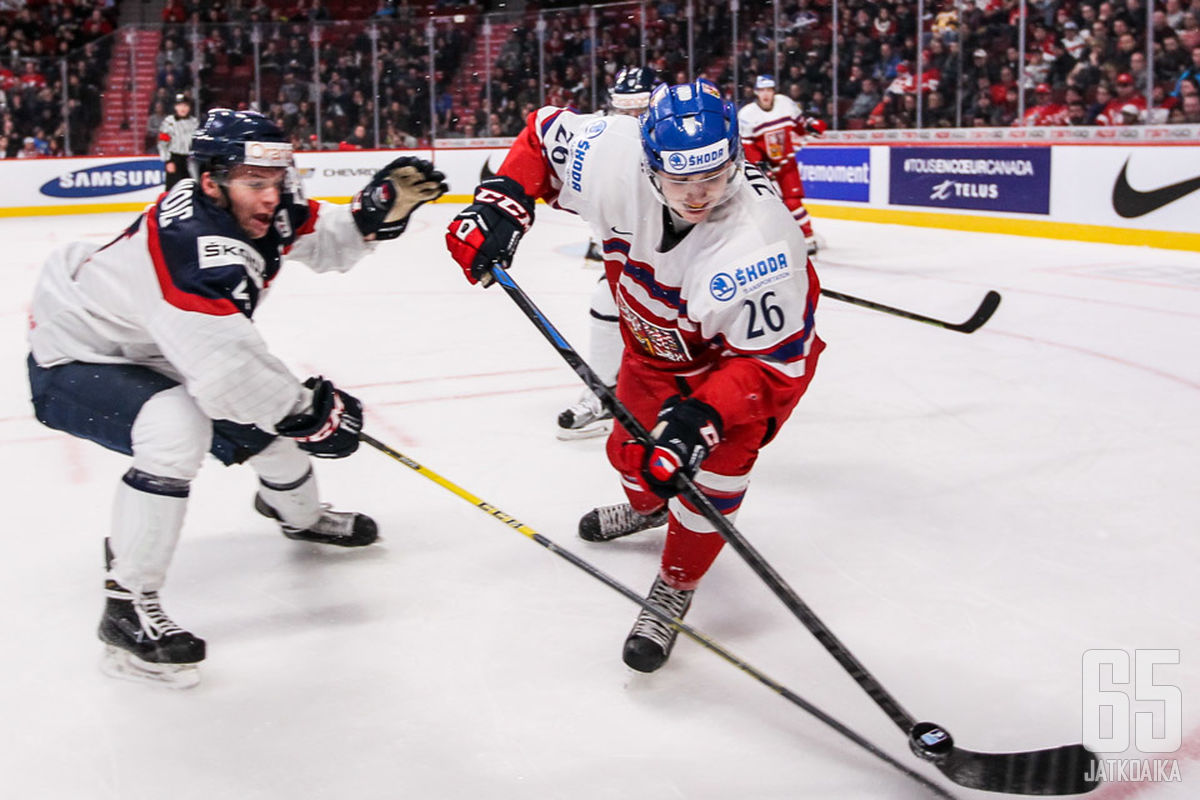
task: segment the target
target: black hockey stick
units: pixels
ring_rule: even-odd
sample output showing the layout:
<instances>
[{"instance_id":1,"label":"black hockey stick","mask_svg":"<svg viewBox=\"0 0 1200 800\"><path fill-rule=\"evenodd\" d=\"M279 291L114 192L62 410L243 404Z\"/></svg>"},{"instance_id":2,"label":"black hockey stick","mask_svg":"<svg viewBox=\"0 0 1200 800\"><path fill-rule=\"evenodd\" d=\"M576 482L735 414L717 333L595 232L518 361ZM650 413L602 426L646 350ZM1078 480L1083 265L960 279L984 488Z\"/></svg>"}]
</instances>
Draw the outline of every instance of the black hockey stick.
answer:
<instances>
[{"instance_id":1,"label":"black hockey stick","mask_svg":"<svg viewBox=\"0 0 1200 800\"><path fill-rule=\"evenodd\" d=\"M683 496L714 526L716 530L885 713L907 735L913 754L931 762L953 782L968 787L990 791L1039 795L1078 794L1096 788L1100 781L1086 777L1095 774L1096 755L1079 744L1018 753L977 753L956 747L951 736L938 724L917 721L883 687L732 524L721 514L686 475L677 478ZM493 277L585 383L633 437L646 445L651 441L648 432L576 352L499 263L490 269Z\"/></svg>"},{"instance_id":2,"label":"black hockey stick","mask_svg":"<svg viewBox=\"0 0 1200 800\"><path fill-rule=\"evenodd\" d=\"M969 334L980 328L989 320L1000 304L1001 295L994 290L989 290L972 316L962 323L953 323L838 292L822 288L821 294L836 300L944 328L953 331Z\"/></svg>"},{"instance_id":3,"label":"black hockey stick","mask_svg":"<svg viewBox=\"0 0 1200 800\"><path fill-rule=\"evenodd\" d=\"M919 783L939 797L953 799L945 790L897 761L868 740L726 649L714 640L681 620L668 614L649 602L636 592L573 553L560 547L519 520L403 454L365 433L359 433L361 441L434 482L550 551L635 603L664 623L683 634L819 720L847 739Z\"/></svg>"}]
</instances>

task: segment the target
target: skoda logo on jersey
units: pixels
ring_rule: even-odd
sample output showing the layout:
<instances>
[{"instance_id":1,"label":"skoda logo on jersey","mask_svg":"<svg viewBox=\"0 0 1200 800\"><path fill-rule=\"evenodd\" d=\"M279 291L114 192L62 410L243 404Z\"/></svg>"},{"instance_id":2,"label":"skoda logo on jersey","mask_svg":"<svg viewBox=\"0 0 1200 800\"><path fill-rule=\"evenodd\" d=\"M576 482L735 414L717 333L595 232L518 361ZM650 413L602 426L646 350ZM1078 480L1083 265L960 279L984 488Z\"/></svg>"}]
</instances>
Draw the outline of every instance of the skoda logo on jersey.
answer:
<instances>
[{"instance_id":1,"label":"skoda logo on jersey","mask_svg":"<svg viewBox=\"0 0 1200 800\"><path fill-rule=\"evenodd\" d=\"M607 121L602 119L591 122L585 130L585 134L586 138L594 138L604 131L607 125Z\"/></svg>"},{"instance_id":2,"label":"skoda logo on jersey","mask_svg":"<svg viewBox=\"0 0 1200 800\"><path fill-rule=\"evenodd\" d=\"M722 272L715 275L710 281L709 288L712 295L716 300L724 302L734 298L737 293L737 285L732 277L726 273Z\"/></svg>"},{"instance_id":3,"label":"skoda logo on jersey","mask_svg":"<svg viewBox=\"0 0 1200 800\"><path fill-rule=\"evenodd\" d=\"M663 157L665 172L672 174L690 174L712 170L724 164L728 159L728 146L725 139L705 147L679 151L663 151Z\"/></svg>"},{"instance_id":4,"label":"skoda logo on jersey","mask_svg":"<svg viewBox=\"0 0 1200 800\"><path fill-rule=\"evenodd\" d=\"M146 189L158 189L164 181L163 162L157 159L143 159L134 161L125 161L86 168L67 173L44 183L39 190L43 195L62 198L87 198L119 194Z\"/></svg>"}]
</instances>

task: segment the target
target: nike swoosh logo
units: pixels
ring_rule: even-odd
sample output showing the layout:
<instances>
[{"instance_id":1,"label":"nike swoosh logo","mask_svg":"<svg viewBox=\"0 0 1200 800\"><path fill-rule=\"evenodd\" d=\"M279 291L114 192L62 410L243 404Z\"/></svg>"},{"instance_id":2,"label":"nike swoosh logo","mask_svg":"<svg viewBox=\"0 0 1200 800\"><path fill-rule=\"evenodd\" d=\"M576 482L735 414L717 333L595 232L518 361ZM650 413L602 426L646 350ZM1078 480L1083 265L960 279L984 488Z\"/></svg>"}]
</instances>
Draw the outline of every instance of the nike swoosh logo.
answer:
<instances>
[{"instance_id":1,"label":"nike swoosh logo","mask_svg":"<svg viewBox=\"0 0 1200 800\"><path fill-rule=\"evenodd\" d=\"M619 230L614 226L612 226L611 229L613 233L620 235L624 235L628 236L633 235L633 231L623 231Z\"/></svg>"},{"instance_id":2,"label":"nike swoosh logo","mask_svg":"<svg viewBox=\"0 0 1200 800\"><path fill-rule=\"evenodd\" d=\"M480 178L481 183L482 182L496 176L490 167L490 156L485 160L485 164L481 167Z\"/></svg>"},{"instance_id":3,"label":"nike swoosh logo","mask_svg":"<svg viewBox=\"0 0 1200 800\"><path fill-rule=\"evenodd\" d=\"M1129 160L1128 157L1113 187L1112 200L1113 207L1117 214L1124 218L1136 218L1150 213L1200 189L1200 176L1182 181L1149 191L1139 191L1131 187L1127 180L1127 171Z\"/></svg>"}]
</instances>

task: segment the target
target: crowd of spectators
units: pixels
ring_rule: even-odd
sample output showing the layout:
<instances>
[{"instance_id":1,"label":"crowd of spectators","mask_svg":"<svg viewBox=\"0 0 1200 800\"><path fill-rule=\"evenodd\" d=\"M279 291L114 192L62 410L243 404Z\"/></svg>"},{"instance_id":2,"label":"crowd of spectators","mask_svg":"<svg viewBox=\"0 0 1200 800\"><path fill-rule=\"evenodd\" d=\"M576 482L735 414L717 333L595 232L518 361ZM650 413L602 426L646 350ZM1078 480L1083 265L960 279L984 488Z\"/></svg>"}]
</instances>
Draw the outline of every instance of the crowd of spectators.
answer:
<instances>
[{"instance_id":1,"label":"crowd of spectators","mask_svg":"<svg viewBox=\"0 0 1200 800\"><path fill-rule=\"evenodd\" d=\"M1024 48L1022 53L1019 0L927 0L920 20L914 0L839 0L836 33L831 0L782 0L777 11L773 2L740 2L735 65L731 51L732 22L729 2L693 0L692 65L688 61L686 0L661 0L597 7L592 33L588 9L551 1L510 20L493 66L491 116L464 112L453 119L456 135L513 135L528 111L539 103L570 104L587 111L604 100L615 69L624 64L644 63L657 69L663 79L678 82L702 73L715 80L741 105L752 100L751 86L757 74L775 74L780 86L807 114L844 128L890 128L1023 125L1096 125L1200 123L1200 0L1165 0L1147 21L1145 0L1029 0L1026 6ZM1153 92L1147 99L1147 37L1152 39ZM545 19L540 63L537 21ZM833 56L836 42L838 61L836 93ZM596 72L591 71L593 41Z\"/></svg>"},{"instance_id":2,"label":"crowd of spectators","mask_svg":"<svg viewBox=\"0 0 1200 800\"><path fill-rule=\"evenodd\" d=\"M617 70L623 65L642 64L654 68L663 79L683 83L690 74L685 2L664 0L660 2L607 4L596 7L545 8L552 2L518 16L500 17L501 25L494 24L491 116L485 120L469 114L454 119L451 135L478 136L510 136L519 132L528 113L540 104L570 105L587 112L603 106ZM716 0L693 0L692 57L697 65L706 65L728 56L730 15L729 3ZM544 19L544 27L539 35L538 19Z\"/></svg>"},{"instance_id":3,"label":"crowd of spectators","mask_svg":"<svg viewBox=\"0 0 1200 800\"><path fill-rule=\"evenodd\" d=\"M885 0L840 0L838 11L838 103L833 103L833 29L829 0L795 0L787 2L781 32L781 87L811 115L837 121L842 128L911 128L917 124L918 102L922 127L1041 125L1108 125L1200 122L1196 84L1200 76L1200 0L1167 0L1147 18L1145 0L1029 0L1026 9L1023 53L1018 0L928 0L923 19L916 19L916 3ZM753 13L738 46L742 76L774 71L774 22L762 8ZM1146 98L1149 37L1153 56L1152 94Z\"/></svg>"},{"instance_id":4,"label":"crowd of spectators","mask_svg":"<svg viewBox=\"0 0 1200 800\"><path fill-rule=\"evenodd\" d=\"M115 28L116 10L113 0L41 0L32 2L0 0L0 103L0 158L29 158L87 152L91 134L101 119L101 90L112 46L111 34ZM67 102L64 116L63 98L64 64Z\"/></svg>"},{"instance_id":5,"label":"crowd of spectators","mask_svg":"<svg viewBox=\"0 0 1200 800\"><path fill-rule=\"evenodd\" d=\"M196 3L169 0L163 12L165 33L158 57L157 86L147 127L148 148L175 91L190 90L198 77L201 109L219 106L255 108L272 117L289 134L296 149L372 147L411 147L429 136L431 114L429 98L430 46L426 22L415 12L425 6L379 0L354 19L330 20L330 11L322 0L296 0L288 3L239 0ZM433 33L433 70L440 88L456 73L471 41L472 25L435 25ZM371 31L377 32L378 76L373 73ZM259 40L257 77L253 67L255 30ZM375 140L376 102L379 108L379 141Z\"/></svg>"},{"instance_id":6,"label":"crowd of spectators","mask_svg":"<svg viewBox=\"0 0 1200 800\"><path fill-rule=\"evenodd\" d=\"M163 34L146 136L148 151L176 92L198 90L200 106L256 107L279 121L298 147L411 147L431 136L510 136L519 131L528 112L543 103L571 105L585 111L603 106L616 69L627 64L647 64L672 83L703 73L743 104L751 99L749 88L757 74L775 73L779 86L808 114L841 128L906 128L968 126L1200 123L1200 0L1162 0L1148 19L1144 0L1028 0L1023 53L1018 0L927 0L922 20L909 0L839 0L837 30L833 25L833 0L783 0L776 4L742 0L735 24L727 0L651 0L590 5L548 0L526 2L522 11L481 13L483 6L443 0L166 0L162 7ZM116 17L115 0L0 0L0 148L7 157L87 151L89 137L100 121L100 98ZM67 63L68 120L63 120L61 63ZM486 38L490 61L467 60ZM378 64L372 62L372 31L377 31Z\"/></svg>"}]
</instances>

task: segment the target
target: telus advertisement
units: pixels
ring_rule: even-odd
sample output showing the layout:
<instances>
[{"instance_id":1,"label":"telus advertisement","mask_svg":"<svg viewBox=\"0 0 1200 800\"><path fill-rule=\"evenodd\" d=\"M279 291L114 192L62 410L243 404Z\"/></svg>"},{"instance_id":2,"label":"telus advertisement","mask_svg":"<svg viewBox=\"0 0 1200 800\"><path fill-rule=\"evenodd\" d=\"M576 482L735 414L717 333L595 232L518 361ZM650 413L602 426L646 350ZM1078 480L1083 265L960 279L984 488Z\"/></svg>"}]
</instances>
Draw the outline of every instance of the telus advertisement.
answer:
<instances>
[{"instance_id":1,"label":"telus advertisement","mask_svg":"<svg viewBox=\"0 0 1200 800\"><path fill-rule=\"evenodd\" d=\"M927 147L891 147L890 152L890 177L889 200L890 204L1040 214L1048 214L1050 209L1051 151L1049 147L1014 147L992 148L958 147L947 148Z\"/></svg>"}]
</instances>

